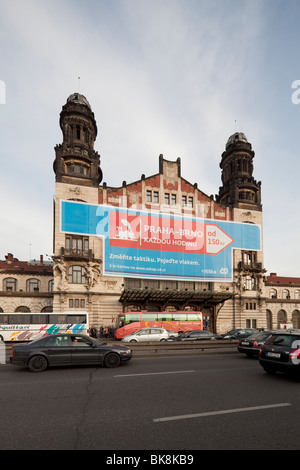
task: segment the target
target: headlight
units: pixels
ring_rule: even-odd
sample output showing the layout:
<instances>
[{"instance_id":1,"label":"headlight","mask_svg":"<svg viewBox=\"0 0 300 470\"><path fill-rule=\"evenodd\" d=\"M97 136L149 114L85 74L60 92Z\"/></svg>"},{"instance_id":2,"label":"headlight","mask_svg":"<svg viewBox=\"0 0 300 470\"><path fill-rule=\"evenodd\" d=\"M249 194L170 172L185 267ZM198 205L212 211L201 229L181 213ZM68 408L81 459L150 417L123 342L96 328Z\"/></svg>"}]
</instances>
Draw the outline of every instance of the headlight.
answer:
<instances>
[{"instance_id":1,"label":"headlight","mask_svg":"<svg viewBox=\"0 0 300 470\"><path fill-rule=\"evenodd\" d=\"M129 349L122 352L123 355L127 355L131 354L131 350Z\"/></svg>"}]
</instances>

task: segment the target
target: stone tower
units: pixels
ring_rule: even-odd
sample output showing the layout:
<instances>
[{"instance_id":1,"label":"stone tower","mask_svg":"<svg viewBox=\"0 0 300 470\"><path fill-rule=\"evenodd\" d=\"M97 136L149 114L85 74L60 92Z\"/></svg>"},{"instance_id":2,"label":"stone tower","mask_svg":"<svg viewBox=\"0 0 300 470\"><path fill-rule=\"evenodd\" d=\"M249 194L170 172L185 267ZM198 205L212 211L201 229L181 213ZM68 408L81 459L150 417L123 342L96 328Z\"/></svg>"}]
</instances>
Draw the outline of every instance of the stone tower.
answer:
<instances>
[{"instance_id":1,"label":"stone tower","mask_svg":"<svg viewBox=\"0 0 300 470\"><path fill-rule=\"evenodd\" d=\"M244 134L240 132L237 132L228 138L226 149L223 153L220 167L223 170L221 175L223 186L219 188L219 195L217 195L217 201L230 206L243 209L256 210L262 210L261 201L261 182L257 182L253 176L253 159L255 154L251 145Z\"/></svg>"},{"instance_id":2,"label":"stone tower","mask_svg":"<svg viewBox=\"0 0 300 470\"><path fill-rule=\"evenodd\" d=\"M77 92L68 97L66 104L63 106L60 115L60 125L63 135L63 143L55 146L56 157L53 166L56 177L56 182L66 183L84 186L98 187L102 179L102 172L100 166L100 156L94 149L94 144L97 134L97 127L94 114L89 103L85 97Z\"/></svg>"}]
</instances>

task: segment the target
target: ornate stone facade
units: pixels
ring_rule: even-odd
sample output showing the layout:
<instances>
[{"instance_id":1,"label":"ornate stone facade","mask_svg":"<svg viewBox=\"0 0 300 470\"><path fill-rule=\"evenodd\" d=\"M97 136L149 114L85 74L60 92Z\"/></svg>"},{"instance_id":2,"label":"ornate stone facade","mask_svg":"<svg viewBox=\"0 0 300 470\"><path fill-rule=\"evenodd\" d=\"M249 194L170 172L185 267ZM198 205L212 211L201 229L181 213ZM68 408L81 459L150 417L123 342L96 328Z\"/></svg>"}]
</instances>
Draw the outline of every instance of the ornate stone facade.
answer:
<instances>
[{"instance_id":1,"label":"ornate stone facade","mask_svg":"<svg viewBox=\"0 0 300 470\"><path fill-rule=\"evenodd\" d=\"M56 175L54 261L54 311L60 311L75 307L83 308L90 313L90 321L97 326L111 324L114 317L123 310L152 308L165 309L202 309L207 325L213 331L223 332L233 327L255 326L266 327L266 309L263 292L263 279L264 275L263 252L244 252L234 249L234 282L197 282L169 281L161 279L136 279L102 276L102 240L95 236L78 236L59 232L59 220L60 200L75 200L93 204L106 204L137 209L158 209L163 212L189 215L218 220L262 224L262 213L260 183L256 183L252 175L254 153L244 134L238 132L229 138L221 162L223 184L216 198L207 195L199 189L197 183L190 183L181 176L181 159L170 161L159 155L159 172L149 177L142 175L140 180L130 183L124 182L117 188L108 186L105 182L99 186L102 177L99 154L94 151L94 143L97 133L94 115L86 98L76 93L69 97L61 112L60 125L63 132L63 144L56 146L54 169Z\"/></svg>"},{"instance_id":2,"label":"ornate stone facade","mask_svg":"<svg viewBox=\"0 0 300 470\"><path fill-rule=\"evenodd\" d=\"M49 311L88 310L90 323L98 327L112 325L114 317L123 311L153 308L163 310L197 309L203 312L206 327L219 333L241 327L278 328L288 326L300 327L300 278L284 278L273 275L265 277L263 251L233 250L233 262L234 272L232 282L194 282L182 280L150 279L103 276L103 245L101 237L60 232L60 205L62 200L79 201L83 203L159 211L174 214L182 214L195 217L263 226L261 195L261 184L253 178L253 161L255 154L244 133L238 132L229 137L220 162L222 186L215 197L207 195L199 189L197 183L191 183L182 177L181 158L171 161L159 155L159 172L150 176L141 175L140 180L130 183L124 181L120 187L111 187L105 181L101 186L102 176L100 156L93 148L98 132L94 114L86 98L78 93L70 95L60 114L60 125L64 141L55 147L55 159L53 167L55 174L54 229L54 247L53 266L42 261L34 263L20 262L10 254L0 264L0 312L30 311L35 312Z\"/></svg>"}]
</instances>

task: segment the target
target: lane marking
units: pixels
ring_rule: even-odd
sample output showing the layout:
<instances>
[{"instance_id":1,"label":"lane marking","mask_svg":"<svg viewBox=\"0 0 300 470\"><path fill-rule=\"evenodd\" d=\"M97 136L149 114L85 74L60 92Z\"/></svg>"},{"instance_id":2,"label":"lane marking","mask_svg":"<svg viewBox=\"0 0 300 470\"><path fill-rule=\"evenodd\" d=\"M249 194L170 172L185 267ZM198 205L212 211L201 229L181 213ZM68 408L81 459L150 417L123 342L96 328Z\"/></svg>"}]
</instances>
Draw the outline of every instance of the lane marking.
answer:
<instances>
[{"instance_id":1,"label":"lane marking","mask_svg":"<svg viewBox=\"0 0 300 470\"><path fill-rule=\"evenodd\" d=\"M262 410L276 408L291 406L291 403L281 403L277 404L259 406L233 409L216 411L199 413L167 417L153 419L154 422L162 422L169 421L186 419L203 417L221 415L228 414L245 412Z\"/></svg>"},{"instance_id":2,"label":"lane marking","mask_svg":"<svg viewBox=\"0 0 300 470\"><path fill-rule=\"evenodd\" d=\"M113 376L115 377L131 377L144 376L163 375L172 374L193 373L196 371L194 370L185 370L183 371L173 371L165 372L147 373L130 374L118 375Z\"/></svg>"}]
</instances>

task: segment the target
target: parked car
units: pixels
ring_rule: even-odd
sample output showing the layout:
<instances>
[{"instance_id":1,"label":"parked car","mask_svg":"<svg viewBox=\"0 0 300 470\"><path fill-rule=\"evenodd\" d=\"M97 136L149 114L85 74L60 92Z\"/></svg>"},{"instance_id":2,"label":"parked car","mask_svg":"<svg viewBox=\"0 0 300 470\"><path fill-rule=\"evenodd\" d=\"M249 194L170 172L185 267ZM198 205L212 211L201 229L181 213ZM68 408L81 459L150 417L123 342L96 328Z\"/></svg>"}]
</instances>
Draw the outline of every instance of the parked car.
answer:
<instances>
[{"instance_id":1,"label":"parked car","mask_svg":"<svg viewBox=\"0 0 300 470\"><path fill-rule=\"evenodd\" d=\"M239 340L237 348L240 353L244 353L248 356L259 356L259 353L261 345L265 343L270 337L272 333L273 332L267 331L266 332L262 332L253 334L246 338L242 339Z\"/></svg>"},{"instance_id":2,"label":"parked car","mask_svg":"<svg viewBox=\"0 0 300 470\"><path fill-rule=\"evenodd\" d=\"M219 338L219 336L215 334L205 330L190 330L185 332L184 332L177 337L167 339L169 340L167 341L188 341L207 340L214 340Z\"/></svg>"},{"instance_id":3,"label":"parked car","mask_svg":"<svg viewBox=\"0 0 300 470\"><path fill-rule=\"evenodd\" d=\"M106 343L102 343L97 340L81 334L64 334L51 335L25 344L20 344L12 346L12 351L13 355L10 359L10 364L28 367L30 371L37 372L44 371L47 367L56 366L85 365L103 365L110 368L119 366L122 362L129 361L132 357L132 351L126 347L122 346L111 346Z\"/></svg>"},{"instance_id":4,"label":"parked car","mask_svg":"<svg viewBox=\"0 0 300 470\"><path fill-rule=\"evenodd\" d=\"M300 374L300 333L283 331L279 333L272 334L270 338L261 346L259 358L259 363L267 373L274 373L278 371L289 373L293 373Z\"/></svg>"},{"instance_id":5,"label":"parked car","mask_svg":"<svg viewBox=\"0 0 300 470\"><path fill-rule=\"evenodd\" d=\"M242 328L240 329L235 329L228 332L222 335L222 339L239 339L248 337L253 334L258 333L258 329Z\"/></svg>"},{"instance_id":6,"label":"parked car","mask_svg":"<svg viewBox=\"0 0 300 470\"><path fill-rule=\"evenodd\" d=\"M121 342L147 342L151 341L155 342L160 341L166 341L170 336L174 332L171 332L165 329L161 328L144 328L142 329L137 331L122 338Z\"/></svg>"}]
</instances>

